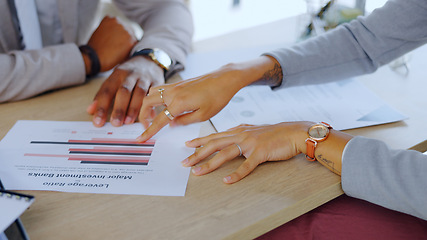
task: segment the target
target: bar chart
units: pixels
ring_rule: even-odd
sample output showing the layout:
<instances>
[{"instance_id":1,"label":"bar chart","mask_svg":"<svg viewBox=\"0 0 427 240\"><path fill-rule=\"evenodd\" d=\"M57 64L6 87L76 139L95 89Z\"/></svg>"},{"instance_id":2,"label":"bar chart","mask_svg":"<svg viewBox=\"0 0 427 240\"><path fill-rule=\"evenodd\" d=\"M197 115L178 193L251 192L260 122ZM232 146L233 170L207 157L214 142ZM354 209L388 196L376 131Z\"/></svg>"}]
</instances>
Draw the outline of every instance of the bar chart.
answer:
<instances>
[{"instance_id":1,"label":"bar chart","mask_svg":"<svg viewBox=\"0 0 427 240\"><path fill-rule=\"evenodd\" d=\"M105 138L92 138L88 140L82 139L71 139L67 141L58 141L32 140L29 144L46 145L65 145L69 146L67 153L61 154L39 153L25 153L24 157L41 157L66 158L70 161L80 161L81 164L108 164L131 165L148 165L152 153L155 145L155 140L153 139L143 143L139 143L133 139Z\"/></svg>"}]
</instances>

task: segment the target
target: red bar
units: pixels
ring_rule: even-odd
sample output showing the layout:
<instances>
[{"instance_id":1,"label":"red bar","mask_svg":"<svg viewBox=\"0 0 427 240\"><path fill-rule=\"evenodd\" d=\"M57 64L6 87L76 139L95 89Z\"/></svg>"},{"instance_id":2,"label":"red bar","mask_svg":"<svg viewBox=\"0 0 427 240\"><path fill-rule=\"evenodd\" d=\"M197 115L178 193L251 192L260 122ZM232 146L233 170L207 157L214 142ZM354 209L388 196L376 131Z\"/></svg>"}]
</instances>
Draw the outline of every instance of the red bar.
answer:
<instances>
[{"instance_id":1,"label":"red bar","mask_svg":"<svg viewBox=\"0 0 427 240\"><path fill-rule=\"evenodd\" d=\"M136 148L132 149L116 148L95 148L91 149L79 148L70 148L69 151L89 152L93 152L93 151L105 153L144 153L151 154L152 152L152 148L150 149L144 149Z\"/></svg>"}]
</instances>

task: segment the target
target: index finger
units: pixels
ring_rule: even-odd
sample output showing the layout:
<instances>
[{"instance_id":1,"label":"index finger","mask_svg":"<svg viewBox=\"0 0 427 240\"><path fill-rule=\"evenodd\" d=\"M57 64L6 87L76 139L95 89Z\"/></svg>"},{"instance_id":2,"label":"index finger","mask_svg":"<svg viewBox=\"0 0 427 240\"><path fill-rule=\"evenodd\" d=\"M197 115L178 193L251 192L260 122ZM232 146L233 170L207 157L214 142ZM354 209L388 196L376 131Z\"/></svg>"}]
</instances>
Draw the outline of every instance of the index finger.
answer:
<instances>
[{"instance_id":1,"label":"index finger","mask_svg":"<svg viewBox=\"0 0 427 240\"><path fill-rule=\"evenodd\" d=\"M138 137L137 136L137 141L140 142L144 142L151 138L153 136L158 132L171 121L164 113L164 111L161 112L161 113L156 116L152 123L143 133L143 134Z\"/></svg>"},{"instance_id":2,"label":"index finger","mask_svg":"<svg viewBox=\"0 0 427 240\"><path fill-rule=\"evenodd\" d=\"M110 106L112 105L113 100L120 85L122 79L123 79L128 75L128 71L119 70L115 70L107 79L102 85L95 96L96 106L93 112L93 117L92 121L95 126L100 127L104 125L106 121Z\"/></svg>"},{"instance_id":3,"label":"index finger","mask_svg":"<svg viewBox=\"0 0 427 240\"><path fill-rule=\"evenodd\" d=\"M150 88L147 96L145 96L144 100L140 109L139 118L140 122L146 127L148 126L148 123L147 118L152 115L151 114L154 107L158 106L163 104L162 98L160 98L160 94L158 90L159 88L155 87L157 88Z\"/></svg>"}]
</instances>

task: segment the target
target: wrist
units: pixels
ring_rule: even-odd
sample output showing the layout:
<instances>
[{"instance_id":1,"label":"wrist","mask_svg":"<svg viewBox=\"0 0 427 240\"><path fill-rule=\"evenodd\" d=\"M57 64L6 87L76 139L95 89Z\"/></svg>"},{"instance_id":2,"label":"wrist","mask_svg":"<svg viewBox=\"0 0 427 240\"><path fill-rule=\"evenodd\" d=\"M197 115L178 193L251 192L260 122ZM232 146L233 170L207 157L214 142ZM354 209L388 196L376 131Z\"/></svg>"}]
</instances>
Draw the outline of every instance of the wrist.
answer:
<instances>
[{"instance_id":1,"label":"wrist","mask_svg":"<svg viewBox=\"0 0 427 240\"><path fill-rule=\"evenodd\" d=\"M88 45L83 45L78 47L82 55L84 61L86 74L88 77L93 76L99 73L101 67L100 62L98 56L96 52L93 48Z\"/></svg>"},{"instance_id":2,"label":"wrist","mask_svg":"<svg viewBox=\"0 0 427 240\"><path fill-rule=\"evenodd\" d=\"M260 57L259 57L257 62L255 66L254 67L257 72L256 73L252 79L250 84L259 85L267 85L273 88L275 87L279 87L281 85L283 77L282 67L276 59L270 56L262 56Z\"/></svg>"},{"instance_id":3,"label":"wrist","mask_svg":"<svg viewBox=\"0 0 427 240\"><path fill-rule=\"evenodd\" d=\"M85 75L89 75L91 68L91 64L90 59L87 54L86 54L82 52L81 53L84 63L85 71Z\"/></svg>"},{"instance_id":4,"label":"wrist","mask_svg":"<svg viewBox=\"0 0 427 240\"><path fill-rule=\"evenodd\" d=\"M236 63L230 63L225 65L220 68L220 73L225 73L229 76L226 78L221 78L227 81L225 83L229 87L231 82L234 88L235 87L237 91L246 86L253 84L261 84L260 78L261 80L265 74L270 69L274 67L274 63L269 57L263 56L252 60Z\"/></svg>"},{"instance_id":5,"label":"wrist","mask_svg":"<svg viewBox=\"0 0 427 240\"><path fill-rule=\"evenodd\" d=\"M307 149L306 140L309 136L308 133L309 128L314 124L316 124L314 122L306 121L301 121L303 122L298 122L298 123L295 129L296 129L296 134L295 139L296 143L296 147L298 151L299 152L305 154L307 153Z\"/></svg>"}]
</instances>

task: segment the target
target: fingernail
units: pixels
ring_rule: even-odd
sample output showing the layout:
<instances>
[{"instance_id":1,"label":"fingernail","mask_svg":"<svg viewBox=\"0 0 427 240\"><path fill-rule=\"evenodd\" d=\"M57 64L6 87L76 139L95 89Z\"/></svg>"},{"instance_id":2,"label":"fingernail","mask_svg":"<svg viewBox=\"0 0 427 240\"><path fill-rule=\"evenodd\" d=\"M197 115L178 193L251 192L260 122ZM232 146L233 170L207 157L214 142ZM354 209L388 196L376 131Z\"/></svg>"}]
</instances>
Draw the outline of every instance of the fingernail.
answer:
<instances>
[{"instance_id":1,"label":"fingernail","mask_svg":"<svg viewBox=\"0 0 427 240\"><path fill-rule=\"evenodd\" d=\"M188 164L189 160L188 157L186 160L185 158L182 162L181 160L182 165L186 166Z\"/></svg>"},{"instance_id":2,"label":"fingernail","mask_svg":"<svg viewBox=\"0 0 427 240\"><path fill-rule=\"evenodd\" d=\"M228 177L224 177L223 180L226 184L227 183L230 182L231 178L231 176L226 176Z\"/></svg>"},{"instance_id":3,"label":"fingernail","mask_svg":"<svg viewBox=\"0 0 427 240\"><path fill-rule=\"evenodd\" d=\"M102 120L101 117L95 117L93 120L93 121L96 125L100 125Z\"/></svg>"},{"instance_id":4,"label":"fingernail","mask_svg":"<svg viewBox=\"0 0 427 240\"><path fill-rule=\"evenodd\" d=\"M192 169L193 174L196 174L200 172L201 171L201 167L196 167Z\"/></svg>"},{"instance_id":5,"label":"fingernail","mask_svg":"<svg viewBox=\"0 0 427 240\"><path fill-rule=\"evenodd\" d=\"M121 126L121 121L118 119L113 119L111 122L113 126Z\"/></svg>"},{"instance_id":6,"label":"fingernail","mask_svg":"<svg viewBox=\"0 0 427 240\"><path fill-rule=\"evenodd\" d=\"M131 124L132 122L132 118L128 116L125 118L125 119L124 123L127 124Z\"/></svg>"}]
</instances>

